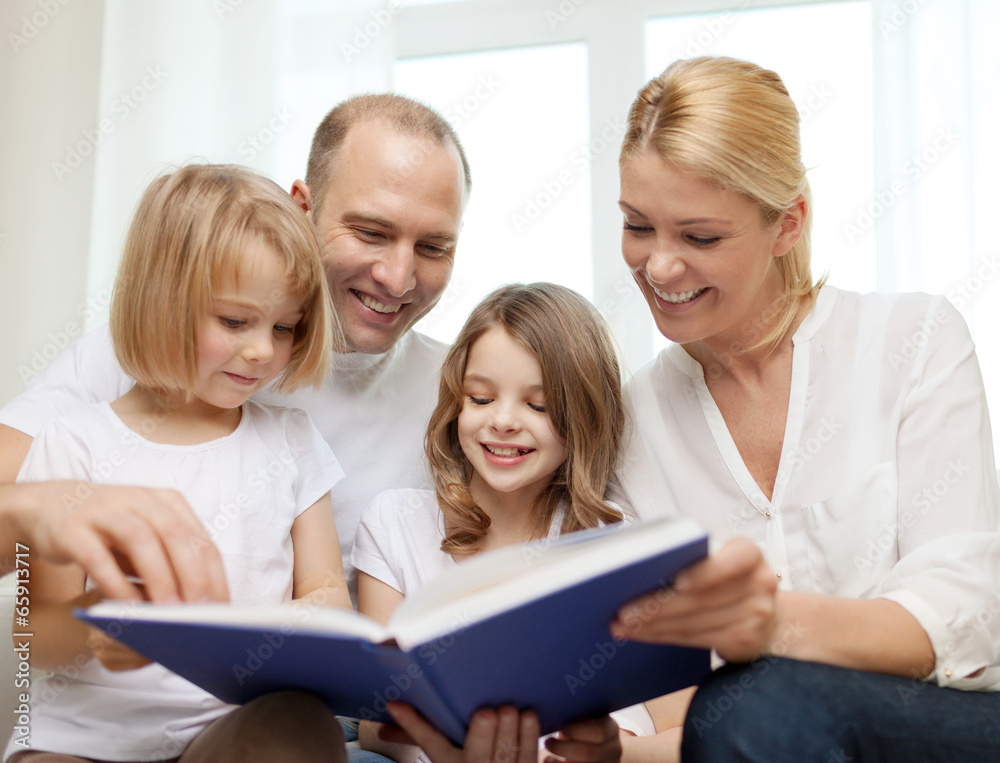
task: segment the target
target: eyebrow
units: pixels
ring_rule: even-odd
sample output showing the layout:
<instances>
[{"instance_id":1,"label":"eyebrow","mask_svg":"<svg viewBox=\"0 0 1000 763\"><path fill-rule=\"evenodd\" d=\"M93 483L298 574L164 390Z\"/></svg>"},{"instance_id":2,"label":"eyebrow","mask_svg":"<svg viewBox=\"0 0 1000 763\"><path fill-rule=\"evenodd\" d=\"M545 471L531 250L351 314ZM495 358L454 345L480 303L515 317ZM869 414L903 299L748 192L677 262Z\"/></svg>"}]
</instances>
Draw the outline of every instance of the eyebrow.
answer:
<instances>
[{"instance_id":1,"label":"eyebrow","mask_svg":"<svg viewBox=\"0 0 1000 763\"><path fill-rule=\"evenodd\" d=\"M476 374L468 374L463 377L463 382L478 382L486 384L494 384L493 380L484 376ZM543 392L544 390L542 384L534 384L524 388L524 392Z\"/></svg>"},{"instance_id":2,"label":"eyebrow","mask_svg":"<svg viewBox=\"0 0 1000 763\"><path fill-rule=\"evenodd\" d=\"M685 226L704 223L712 223L731 224L732 221L725 218L701 217L699 218L693 218L677 221L675 224L679 226ZM619 206L625 208L629 211L645 219L647 219L643 213L626 202L619 200Z\"/></svg>"},{"instance_id":3,"label":"eyebrow","mask_svg":"<svg viewBox=\"0 0 1000 763\"><path fill-rule=\"evenodd\" d=\"M246 309L258 315L263 314L264 311L259 303L235 297L229 297L217 296L212 299L213 305ZM300 321L305 315L303 310L283 317L295 317Z\"/></svg>"},{"instance_id":4,"label":"eyebrow","mask_svg":"<svg viewBox=\"0 0 1000 763\"><path fill-rule=\"evenodd\" d=\"M398 233L399 229L395 223L385 218L370 214L358 212L349 212L343 215L343 221L350 223L359 223L373 225L394 233ZM455 243L457 240L457 235L446 232L433 231L422 234L417 238L424 239L432 239L450 243Z\"/></svg>"}]
</instances>

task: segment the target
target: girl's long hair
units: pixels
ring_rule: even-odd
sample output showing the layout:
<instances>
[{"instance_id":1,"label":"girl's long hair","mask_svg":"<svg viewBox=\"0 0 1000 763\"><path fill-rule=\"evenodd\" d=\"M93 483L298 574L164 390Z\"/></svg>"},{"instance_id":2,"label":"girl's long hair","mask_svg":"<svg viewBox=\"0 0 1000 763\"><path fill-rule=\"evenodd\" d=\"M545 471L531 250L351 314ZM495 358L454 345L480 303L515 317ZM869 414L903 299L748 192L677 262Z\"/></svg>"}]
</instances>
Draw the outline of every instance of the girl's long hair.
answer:
<instances>
[{"instance_id":1,"label":"girl's long hair","mask_svg":"<svg viewBox=\"0 0 1000 763\"><path fill-rule=\"evenodd\" d=\"M480 550L491 522L488 516L475 502L469 490L473 470L458 441L457 420L465 401L463 381L470 347L483 334L491 328L501 328L535 357L541 368L546 409L557 432L566 445L567 456L537 500L534 537L544 537L559 503L567 504L561 529L563 533L622 520L622 514L604 501L607 486L619 465L626 417L621 388L622 379L615 345L603 317L585 298L570 289L550 283L504 285L490 294L473 310L443 363L438 402L428 426L425 446L440 508L444 515L446 534L440 549L459 558Z\"/></svg>"}]
</instances>

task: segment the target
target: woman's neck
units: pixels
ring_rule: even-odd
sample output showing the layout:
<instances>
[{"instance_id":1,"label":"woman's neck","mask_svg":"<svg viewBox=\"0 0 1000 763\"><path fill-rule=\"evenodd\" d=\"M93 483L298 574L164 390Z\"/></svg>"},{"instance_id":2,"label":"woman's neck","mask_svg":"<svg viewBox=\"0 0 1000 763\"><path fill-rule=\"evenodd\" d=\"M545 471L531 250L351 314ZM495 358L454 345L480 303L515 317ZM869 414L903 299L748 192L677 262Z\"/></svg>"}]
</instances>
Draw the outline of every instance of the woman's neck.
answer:
<instances>
[{"instance_id":1,"label":"woman's neck","mask_svg":"<svg viewBox=\"0 0 1000 763\"><path fill-rule=\"evenodd\" d=\"M754 346L774 328L780 319L779 311L775 309L779 303L775 301L762 310L754 324L758 329L750 334L743 331L731 334L726 333L684 344L683 349L702 366L707 379L731 378L736 381L758 382L766 378L775 364L790 356L792 348L792 337L812 306L812 300L806 300L798 305L794 318L785 330L777 344L770 342L762 346Z\"/></svg>"},{"instance_id":2,"label":"woman's neck","mask_svg":"<svg viewBox=\"0 0 1000 763\"><path fill-rule=\"evenodd\" d=\"M183 395L165 395L136 384L124 395L111 403L111 408L127 427L145 439L155 443L181 445L195 445L224 437L234 432L242 419L242 408L224 409L209 405L198 399L185 400Z\"/></svg>"}]
</instances>

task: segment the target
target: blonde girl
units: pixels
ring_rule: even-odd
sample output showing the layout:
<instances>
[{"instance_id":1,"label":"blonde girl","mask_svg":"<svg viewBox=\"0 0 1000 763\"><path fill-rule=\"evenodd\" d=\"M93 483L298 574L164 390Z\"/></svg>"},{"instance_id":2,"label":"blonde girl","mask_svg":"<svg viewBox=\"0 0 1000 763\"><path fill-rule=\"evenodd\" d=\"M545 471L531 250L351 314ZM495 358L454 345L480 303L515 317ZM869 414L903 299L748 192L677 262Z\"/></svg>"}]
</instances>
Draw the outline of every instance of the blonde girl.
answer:
<instances>
[{"instance_id":1,"label":"blonde girl","mask_svg":"<svg viewBox=\"0 0 1000 763\"><path fill-rule=\"evenodd\" d=\"M49 424L35 440L18 478L25 481L68 478L108 484L137 484L178 489L198 516L222 557L230 599L236 603L278 604L293 598L349 607L328 489L343 475L332 453L302 411L256 404L247 398L268 383L285 390L320 384L334 339L334 327L318 245L309 221L279 186L236 166L191 165L154 180L142 198L129 231L113 297L110 331L117 359L136 384L118 400L86 406ZM101 598L79 566L52 566L37 560L32 571L32 666L51 673L34 684L30 736L13 735L5 754L10 761L152 760L223 761L336 759L345 755L338 723L317 700L296 693L275 694L236 710L72 618L72 608Z\"/></svg>"}]
</instances>

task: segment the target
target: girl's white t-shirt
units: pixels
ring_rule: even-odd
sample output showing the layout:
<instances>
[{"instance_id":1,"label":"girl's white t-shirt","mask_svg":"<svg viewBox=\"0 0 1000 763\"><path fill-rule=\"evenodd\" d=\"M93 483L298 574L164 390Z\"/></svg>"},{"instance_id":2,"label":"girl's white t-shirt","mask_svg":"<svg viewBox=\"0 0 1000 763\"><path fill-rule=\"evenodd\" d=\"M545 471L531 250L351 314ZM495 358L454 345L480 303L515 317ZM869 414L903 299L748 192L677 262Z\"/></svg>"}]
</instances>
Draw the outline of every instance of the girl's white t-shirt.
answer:
<instances>
[{"instance_id":1,"label":"girl's white t-shirt","mask_svg":"<svg viewBox=\"0 0 1000 763\"><path fill-rule=\"evenodd\" d=\"M103 484L135 484L179 490L204 525L221 553L232 602L240 604L279 604L292 598L293 552L290 533L293 521L327 492L344 474L332 452L303 411L246 402L237 430L225 437L189 447L149 441L126 426L105 402L80 408L50 423L37 435L17 480L78 479ZM83 660L33 681L29 738L14 732L4 757L27 748L109 760L151 760L175 757L211 722L233 708L155 663L133 671L107 671L97 659ZM67 494L66 505L71 509L79 497Z\"/></svg>"}]
</instances>

